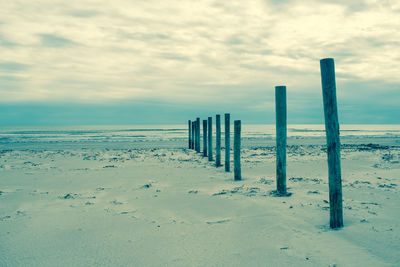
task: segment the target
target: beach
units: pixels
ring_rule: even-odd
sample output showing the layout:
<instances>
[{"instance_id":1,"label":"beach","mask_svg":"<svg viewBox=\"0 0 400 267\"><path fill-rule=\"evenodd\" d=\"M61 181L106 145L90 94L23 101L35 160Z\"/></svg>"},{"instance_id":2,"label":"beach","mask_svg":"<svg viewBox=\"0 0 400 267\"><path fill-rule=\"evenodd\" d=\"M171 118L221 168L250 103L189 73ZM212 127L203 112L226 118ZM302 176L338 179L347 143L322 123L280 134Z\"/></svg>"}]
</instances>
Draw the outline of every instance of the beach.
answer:
<instances>
[{"instance_id":1,"label":"beach","mask_svg":"<svg viewBox=\"0 0 400 267\"><path fill-rule=\"evenodd\" d=\"M273 128L245 127L242 142L242 181L233 181L233 172L225 172L223 166L218 168L201 154L187 148L187 130L182 126L140 129L114 128L107 132L96 129L76 130L1 130L0 138L0 266L400 266L400 151L399 126L376 127L372 130L366 126L342 128L342 166L344 227L336 231L329 228L328 168L323 125L313 127L290 127L287 152L287 175L288 197L277 197L270 192L276 189L275 176L275 144ZM222 164L225 154L222 146Z\"/></svg>"}]
</instances>

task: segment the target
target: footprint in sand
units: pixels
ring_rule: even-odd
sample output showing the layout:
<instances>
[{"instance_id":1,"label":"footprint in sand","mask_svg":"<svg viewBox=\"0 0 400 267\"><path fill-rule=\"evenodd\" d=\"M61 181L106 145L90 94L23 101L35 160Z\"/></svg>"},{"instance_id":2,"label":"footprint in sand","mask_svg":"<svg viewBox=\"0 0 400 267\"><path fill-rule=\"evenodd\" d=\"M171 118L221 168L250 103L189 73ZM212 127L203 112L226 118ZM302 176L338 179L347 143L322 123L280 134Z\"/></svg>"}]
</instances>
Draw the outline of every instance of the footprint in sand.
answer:
<instances>
[{"instance_id":1,"label":"footprint in sand","mask_svg":"<svg viewBox=\"0 0 400 267\"><path fill-rule=\"evenodd\" d=\"M391 183L389 184L378 184L378 187L381 188L393 189L394 188L398 185L397 184Z\"/></svg>"},{"instance_id":2,"label":"footprint in sand","mask_svg":"<svg viewBox=\"0 0 400 267\"><path fill-rule=\"evenodd\" d=\"M122 205L123 203L116 200L114 200L110 202L111 204L118 205Z\"/></svg>"},{"instance_id":3,"label":"footprint in sand","mask_svg":"<svg viewBox=\"0 0 400 267\"><path fill-rule=\"evenodd\" d=\"M17 216L26 216L26 212L25 211L21 211L19 209L16 213Z\"/></svg>"},{"instance_id":4,"label":"footprint in sand","mask_svg":"<svg viewBox=\"0 0 400 267\"><path fill-rule=\"evenodd\" d=\"M63 196L59 196L59 198L64 199L74 199L79 196L78 194L70 193L67 194Z\"/></svg>"},{"instance_id":5,"label":"footprint in sand","mask_svg":"<svg viewBox=\"0 0 400 267\"><path fill-rule=\"evenodd\" d=\"M273 184L274 181L272 179L268 180L264 178L259 178L261 179L257 182L264 184L269 184L267 185Z\"/></svg>"},{"instance_id":6,"label":"footprint in sand","mask_svg":"<svg viewBox=\"0 0 400 267\"><path fill-rule=\"evenodd\" d=\"M11 219L11 216L7 215L7 216L0 217L0 221L3 221Z\"/></svg>"},{"instance_id":7,"label":"footprint in sand","mask_svg":"<svg viewBox=\"0 0 400 267\"><path fill-rule=\"evenodd\" d=\"M206 221L206 224L212 225L215 224L219 224L226 223L232 221L229 219L221 219L223 220L210 221Z\"/></svg>"},{"instance_id":8,"label":"footprint in sand","mask_svg":"<svg viewBox=\"0 0 400 267\"><path fill-rule=\"evenodd\" d=\"M153 184L149 183L147 184L146 184L140 187L140 188L145 189L147 189L153 186L151 185Z\"/></svg>"}]
</instances>

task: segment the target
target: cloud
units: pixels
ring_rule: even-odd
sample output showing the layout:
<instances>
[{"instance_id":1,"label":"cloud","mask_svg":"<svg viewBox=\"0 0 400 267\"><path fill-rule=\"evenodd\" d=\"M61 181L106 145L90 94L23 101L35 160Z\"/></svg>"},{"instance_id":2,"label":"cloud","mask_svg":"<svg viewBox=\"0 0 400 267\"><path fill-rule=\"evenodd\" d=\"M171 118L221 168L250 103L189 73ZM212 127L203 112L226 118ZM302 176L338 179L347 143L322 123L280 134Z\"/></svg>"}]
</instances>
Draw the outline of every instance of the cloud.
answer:
<instances>
[{"instance_id":1,"label":"cloud","mask_svg":"<svg viewBox=\"0 0 400 267\"><path fill-rule=\"evenodd\" d=\"M88 18L96 16L100 14L98 11L94 10L90 10L86 9L87 10L79 9L72 9L74 10L66 11L65 14L68 15L81 18Z\"/></svg>"},{"instance_id":2,"label":"cloud","mask_svg":"<svg viewBox=\"0 0 400 267\"><path fill-rule=\"evenodd\" d=\"M390 102L394 95L387 94L373 95L374 90L389 92L400 83L398 63L400 56L400 22L398 18L400 7L399 1L390 0L378 2L371 0L310 1L290 0L281 1L257 0L246 2L235 0L227 2L204 0L193 2L173 0L169 1L129 1L117 0L100 4L95 1L83 0L60 1L36 0L7 1L2 7L3 14L0 26L0 74L20 80L14 81L0 79L0 102L4 103L49 101L53 102L68 101L72 103L105 103L129 100L136 101L152 100L177 105L189 104L194 107L223 105L227 109L242 105L244 112L260 112L271 105L271 91L276 84L285 84L296 99L292 100L298 112L313 113L321 103L309 104L320 100L319 59L327 57L335 58L338 84L349 84L345 101L357 102L358 94L353 88L364 88L364 95L378 98L383 102Z\"/></svg>"},{"instance_id":3,"label":"cloud","mask_svg":"<svg viewBox=\"0 0 400 267\"><path fill-rule=\"evenodd\" d=\"M8 40L5 37L4 38L0 32L0 47L12 47L17 45L17 44Z\"/></svg>"},{"instance_id":4,"label":"cloud","mask_svg":"<svg viewBox=\"0 0 400 267\"><path fill-rule=\"evenodd\" d=\"M0 62L0 73L3 72L13 72L24 71L29 69L29 65L25 64L23 64L15 62Z\"/></svg>"},{"instance_id":5,"label":"cloud","mask_svg":"<svg viewBox=\"0 0 400 267\"><path fill-rule=\"evenodd\" d=\"M9 100L18 102L19 101L26 101L27 93L25 89L25 87L28 83L27 84L27 79L25 78L10 74L1 74L3 73L0 69L0 83L1 87L0 94L2 96L6 96Z\"/></svg>"},{"instance_id":6,"label":"cloud","mask_svg":"<svg viewBox=\"0 0 400 267\"><path fill-rule=\"evenodd\" d=\"M67 46L69 46L74 44L76 43L71 40L67 39L63 37L52 34L39 34L38 36L40 37L41 41L41 45L44 47L56 47L61 48Z\"/></svg>"}]
</instances>

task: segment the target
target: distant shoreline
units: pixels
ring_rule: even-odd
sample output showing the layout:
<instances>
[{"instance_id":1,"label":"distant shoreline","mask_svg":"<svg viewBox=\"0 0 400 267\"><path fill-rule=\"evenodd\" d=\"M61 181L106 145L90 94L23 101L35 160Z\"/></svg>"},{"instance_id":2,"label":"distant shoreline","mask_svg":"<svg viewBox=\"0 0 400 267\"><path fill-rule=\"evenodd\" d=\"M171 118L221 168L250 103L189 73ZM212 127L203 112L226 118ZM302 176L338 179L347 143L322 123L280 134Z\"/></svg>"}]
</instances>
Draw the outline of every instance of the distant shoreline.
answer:
<instances>
[{"instance_id":1,"label":"distant shoreline","mask_svg":"<svg viewBox=\"0 0 400 267\"><path fill-rule=\"evenodd\" d=\"M49 150L72 149L154 149L162 148L165 149L183 149L187 148L187 138L175 138L177 139L163 140L148 140L126 141L76 141L78 142L64 141L40 142L28 142L0 143L0 150ZM396 137L384 136L375 137L367 136L358 137L350 136L343 136L341 139L341 145L360 145L375 144L383 146L400 146L400 138ZM242 138L242 148L247 149L253 149L259 147L275 147L275 138L273 137L262 138L256 137L251 138ZM325 137L288 137L288 146L294 146L325 145L326 143Z\"/></svg>"}]
</instances>

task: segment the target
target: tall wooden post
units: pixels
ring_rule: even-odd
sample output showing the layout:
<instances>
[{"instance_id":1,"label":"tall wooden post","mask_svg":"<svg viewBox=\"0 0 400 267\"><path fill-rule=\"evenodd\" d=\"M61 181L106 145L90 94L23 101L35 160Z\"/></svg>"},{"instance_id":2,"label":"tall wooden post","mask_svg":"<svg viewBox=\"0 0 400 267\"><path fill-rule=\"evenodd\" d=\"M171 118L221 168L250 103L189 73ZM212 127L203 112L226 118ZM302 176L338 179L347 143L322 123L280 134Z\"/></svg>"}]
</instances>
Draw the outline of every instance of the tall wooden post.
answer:
<instances>
[{"instance_id":1,"label":"tall wooden post","mask_svg":"<svg viewBox=\"0 0 400 267\"><path fill-rule=\"evenodd\" d=\"M276 175L277 189L277 193L284 196L287 192L286 183L286 160L287 138L287 107L286 90L286 86L276 86L275 89L276 120Z\"/></svg>"},{"instance_id":2,"label":"tall wooden post","mask_svg":"<svg viewBox=\"0 0 400 267\"><path fill-rule=\"evenodd\" d=\"M336 89L334 60L331 58L328 58L320 60L321 77L323 96L325 123L327 143L328 168L329 170L329 192L330 214L330 228L338 228L343 227L342 191L341 171L340 152L339 121L338 120L337 104Z\"/></svg>"},{"instance_id":3,"label":"tall wooden post","mask_svg":"<svg viewBox=\"0 0 400 267\"><path fill-rule=\"evenodd\" d=\"M203 120L203 157L207 157L207 134L208 136L207 127L207 120Z\"/></svg>"},{"instance_id":4,"label":"tall wooden post","mask_svg":"<svg viewBox=\"0 0 400 267\"><path fill-rule=\"evenodd\" d=\"M228 172L230 171L230 115L231 114L227 113L225 115L225 171Z\"/></svg>"},{"instance_id":5,"label":"tall wooden post","mask_svg":"<svg viewBox=\"0 0 400 267\"><path fill-rule=\"evenodd\" d=\"M191 129L192 125L191 120L188 120L188 148L191 149L192 135L192 127Z\"/></svg>"},{"instance_id":6,"label":"tall wooden post","mask_svg":"<svg viewBox=\"0 0 400 267\"><path fill-rule=\"evenodd\" d=\"M241 121L239 120L235 120L234 123L234 180L241 180L241 165L240 161L241 133Z\"/></svg>"},{"instance_id":7,"label":"tall wooden post","mask_svg":"<svg viewBox=\"0 0 400 267\"><path fill-rule=\"evenodd\" d=\"M216 167L220 167L221 165L221 128L220 115L216 115Z\"/></svg>"},{"instance_id":8,"label":"tall wooden post","mask_svg":"<svg viewBox=\"0 0 400 267\"><path fill-rule=\"evenodd\" d=\"M209 161L213 161L213 154L212 137L212 117L208 117L208 159Z\"/></svg>"},{"instance_id":9,"label":"tall wooden post","mask_svg":"<svg viewBox=\"0 0 400 267\"><path fill-rule=\"evenodd\" d=\"M200 118L196 118L196 126L197 124L196 129L196 152L200 153Z\"/></svg>"},{"instance_id":10,"label":"tall wooden post","mask_svg":"<svg viewBox=\"0 0 400 267\"><path fill-rule=\"evenodd\" d=\"M192 121L192 137L191 142L192 140L191 145L191 149L194 149L195 137L195 121Z\"/></svg>"}]
</instances>

